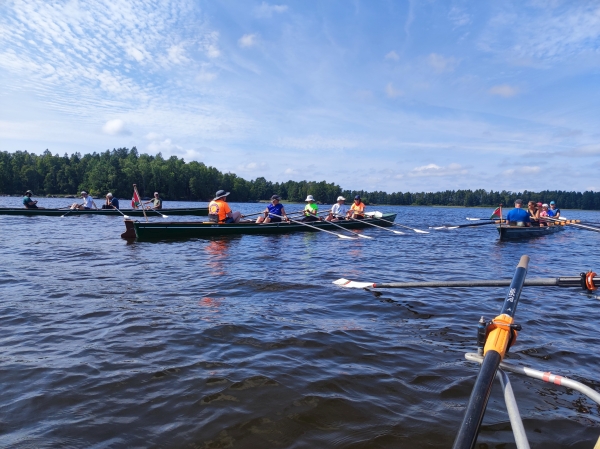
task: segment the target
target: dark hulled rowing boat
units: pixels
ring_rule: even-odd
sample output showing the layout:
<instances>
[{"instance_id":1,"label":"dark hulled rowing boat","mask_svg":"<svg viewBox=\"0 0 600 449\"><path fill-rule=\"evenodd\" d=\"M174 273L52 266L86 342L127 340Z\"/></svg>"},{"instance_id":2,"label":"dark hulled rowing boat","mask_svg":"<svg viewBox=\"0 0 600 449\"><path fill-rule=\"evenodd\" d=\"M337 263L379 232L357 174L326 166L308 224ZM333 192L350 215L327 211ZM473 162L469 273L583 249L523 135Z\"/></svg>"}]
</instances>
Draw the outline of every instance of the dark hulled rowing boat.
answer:
<instances>
[{"instance_id":1,"label":"dark hulled rowing boat","mask_svg":"<svg viewBox=\"0 0 600 449\"><path fill-rule=\"evenodd\" d=\"M529 227L501 225L497 227L499 234L500 241L533 238L554 233L564 229L565 226L549 224L549 226L533 226Z\"/></svg>"},{"instance_id":2,"label":"dark hulled rowing boat","mask_svg":"<svg viewBox=\"0 0 600 449\"><path fill-rule=\"evenodd\" d=\"M144 222L129 220L125 220L126 232L120 235L124 239L153 240L195 238L250 234L282 234L294 232L316 232L316 229L300 224L283 222L279 223L257 224L253 222L245 223L218 224L210 222ZM364 220L342 221L334 222L339 226L352 230L366 228L373 224L386 227L391 227L397 214L383 214L381 218L368 218ZM325 221L307 223L312 226L324 230L338 232L339 228Z\"/></svg>"},{"instance_id":3,"label":"dark hulled rowing boat","mask_svg":"<svg viewBox=\"0 0 600 449\"><path fill-rule=\"evenodd\" d=\"M71 210L67 209L37 209L15 208L0 208L0 215L40 216L60 216L64 215L68 212L67 216L88 215L115 216L121 216L124 214L130 216L140 217L144 216L142 209L121 209L122 214L118 210L110 209ZM161 209L159 212L165 215L182 216L188 215L193 216L208 216L208 208L175 208L173 209ZM147 209L146 214L151 217L162 216L151 209Z\"/></svg>"}]
</instances>

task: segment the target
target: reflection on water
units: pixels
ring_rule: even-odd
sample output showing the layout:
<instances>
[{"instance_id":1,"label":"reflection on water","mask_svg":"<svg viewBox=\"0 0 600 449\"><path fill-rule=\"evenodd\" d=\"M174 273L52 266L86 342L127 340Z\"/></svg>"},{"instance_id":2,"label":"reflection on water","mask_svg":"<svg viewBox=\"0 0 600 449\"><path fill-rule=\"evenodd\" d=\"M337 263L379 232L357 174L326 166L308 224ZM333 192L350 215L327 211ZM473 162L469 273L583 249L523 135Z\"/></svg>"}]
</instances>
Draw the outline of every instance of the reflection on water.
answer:
<instances>
[{"instance_id":1,"label":"reflection on water","mask_svg":"<svg viewBox=\"0 0 600 449\"><path fill-rule=\"evenodd\" d=\"M463 352L475 350L475 330L479 316L496 317L506 293L503 289L448 289L368 291L342 289L331 284L337 278L374 282L510 278L522 253L531 256L529 277L572 276L591 268L600 271L597 234L571 229L533 241L498 243L494 226L399 236L375 229L360 231L375 238L347 241L322 232L181 241L128 243L118 237L125 227L119 217L0 217L0 298L0 381L4 390L0 406L1 447L224 447L243 448L266 447L439 448L451 446L478 367L464 361ZM600 300L577 289L525 288L516 317L524 328L509 355L511 362L578 378L598 390L599 340L594 317L600 315ZM570 390L511 376L532 447L593 447L600 425L598 408ZM389 206L381 211L399 212L403 223L421 228L444 223L464 223L464 217L481 215L481 210ZM500 391L494 388L478 444L489 448L514 445ZM248 214L264 209L264 203L231 206ZM599 212L571 211L569 215L599 221Z\"/></svg>"}]
</instances>

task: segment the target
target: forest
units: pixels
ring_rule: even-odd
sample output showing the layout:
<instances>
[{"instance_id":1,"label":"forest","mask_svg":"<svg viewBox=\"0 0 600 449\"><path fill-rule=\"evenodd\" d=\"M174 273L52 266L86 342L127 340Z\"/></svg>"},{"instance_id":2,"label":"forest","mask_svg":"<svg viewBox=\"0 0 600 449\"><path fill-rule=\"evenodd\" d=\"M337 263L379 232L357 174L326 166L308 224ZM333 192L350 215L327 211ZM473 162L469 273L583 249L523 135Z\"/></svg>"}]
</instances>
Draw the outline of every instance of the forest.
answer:
<instances>
[{"instance_id":1,"label":"forest","mask_svg":"<svg viewBox=\"0 0 600 449\"><path fill-rule=\"evenodd\" d=\"M137 184L141 196L150 196L157 190L165 200L186 200L209 201L216 191L222 189L232 192L228 199L233 202L243 202L267 200L275 193L287 201L302 202L309 193L322 203L334 203L339 194L351 200L358 193L366 204L449 206L496 206L500 204L511 206L516 198L545 202L555 201L560 208L600 210L600 192L550 191L533 192L487 191L483 189L471 190L448 190L441 192L395 192L346 190L334 183L310 181L271 182L262 177L251 180L245 180L232 173L222 173L218 169L196 161L186 162L174 155L165 160L159 152L156 156L141 154L133 147L82 155L78 153L60 156L47 150L42 155L26 152L0 152L0 194L22 194L29 188L38 196L75 194L83 189L95 196L102 196L109 192L120 198L129 198L132 194L132 184Z\"/></svg>"}]
</instances>

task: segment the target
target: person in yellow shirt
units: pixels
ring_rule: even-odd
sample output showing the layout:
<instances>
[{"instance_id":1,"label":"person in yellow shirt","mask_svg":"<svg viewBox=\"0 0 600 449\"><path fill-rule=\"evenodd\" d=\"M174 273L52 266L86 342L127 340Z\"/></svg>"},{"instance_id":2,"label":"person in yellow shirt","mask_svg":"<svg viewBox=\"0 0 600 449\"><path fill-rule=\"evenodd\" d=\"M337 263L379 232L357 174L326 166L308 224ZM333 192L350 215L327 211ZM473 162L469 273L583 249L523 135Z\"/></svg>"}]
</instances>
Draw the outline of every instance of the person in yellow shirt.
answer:
<instances>
[{"instance_id":1,"label":"person in yellow shirt","mask_svg":"<svg viewBox=\"0 0 600 449\"><path fill-rule=\"evenodd\" d=\"M350 209L347 214L348 219L349 218L360 219L364 219L364 212L365 206L361 199L359 195L355 195L354 201Z\"/></svg>"},{"instance_id":2,"label":"person in yellow shirt","mask_svg":"<svg viewBox=\"0 0 600 449\"><path fill-rule=\"evenodd\" d=\"M312 195L308 195L305 201L307 203L303 211L304 215L301 221L306 222L319 221L320 219L318 215L318 204L314 199Z\"/></svg>"},{"instance_id":3,"label":"person in yellow shirt","mask_svg":"<svg viewBox=\"0 0 600 449\"><path fill-rule=\"evenodd\" d=\"M209 204L209 211L208 220L215 223L238 223L242 216L240 212L233 212L227 203L226 198L230 193L223 190L217 191L214 199Z\"/></svg>"}]
</instances>

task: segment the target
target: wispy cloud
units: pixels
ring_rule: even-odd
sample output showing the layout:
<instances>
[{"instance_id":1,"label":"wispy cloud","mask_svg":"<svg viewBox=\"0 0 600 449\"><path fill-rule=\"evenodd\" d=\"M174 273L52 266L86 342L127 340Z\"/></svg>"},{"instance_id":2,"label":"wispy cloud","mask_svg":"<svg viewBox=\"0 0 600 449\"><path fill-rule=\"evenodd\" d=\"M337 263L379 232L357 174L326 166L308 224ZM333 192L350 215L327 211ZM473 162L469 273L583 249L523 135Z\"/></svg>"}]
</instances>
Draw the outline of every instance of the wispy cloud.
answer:
<instances>
[{"instance_id":1,"label":"wispy cloud","mask_svg":"<svg viewBox=\"0 0 600 449\"><path fill-rule=\"evenodd\" d=\"M391 51L385 55L385 59L389 60L398 61L399 61L400 57L399 56L394 50Z\"/></svg>"},{"instance_id":2,"label":"wispy cloud","mask_svg":"<svg viewBox=\"0 0 600 449\"><path fill-rule=\"evenodd\" d=\"M518 89L509 85L505 84L501 85L497 85L492 87L489 91L491 94L500 96L505 97L511 97L515 96L518 92Z\"/></svg>"},{"instance_id":3,"label":"wispy cloud","mask_svg":"<svg viewBox=\"0 0 600 449\"><path fill-rule=\"evenodd\" d=\"M469 172L466 168L456 163L452 163L447 166L441 166L432 163L427 165L416 167L409 172L407 176L416 177L444 177L460 175L465 175Z\"/></svg>"},{"instance_id":4,"label":"wispy cloud","mask_svg":"<svg viewBox=\"0 0 600 449\"><path fill-rule=\"evenodd\" d=\"M123 120L119 119L113 119L106 122L102 128L104 133L110 135L127 135L131 134L126 128Z\"/></svg>"},{"instance_id":5,"label":"wispy cloud","mask_svg":"<svg viewBox=\"0 0 600 449\"><path fill-rule=\"evenodd\" d=\"M269 18L273 16L273 14L279 14L283 13L288 10L288 5L272 5L267 3L263 1L259 6L255 8L255 17L260 18Z\"/></svg>"},{"instance_id":6,"label":"wispy cloud","mask_svg":"<svg viewBox=\"0 0 600 449\"><path fill-rule=\"evenodd\" d=\"M392 83L388 83L385 89L387 96L391 98L395 98L404 95L403 91L394 88L393 84Z\"/></svg>"},{"instance_id":7,"label":"wispy cloud","mask_svg":"<svg viewBox=\"0 0 600 449\"><path fill-rule=\"evenodd\" d=\"M448 72L452 72L457 67L459 62L456 58L450 57L445 57L441 55L435 53L431 53L427 59L428 64L433 68L435 72L439 73Z\"/></svg>"},{"instance_id":8,"label":"wispy cloud","mask_svg":"<svg viewBox=\"0 0 600 449\"><path fill-rule=\"evenodd\" d=\"M257 34L244 34L238 41L238 45L242 48L247 48L256 45L257 41Z\"/></svg>"}]
</instances>

